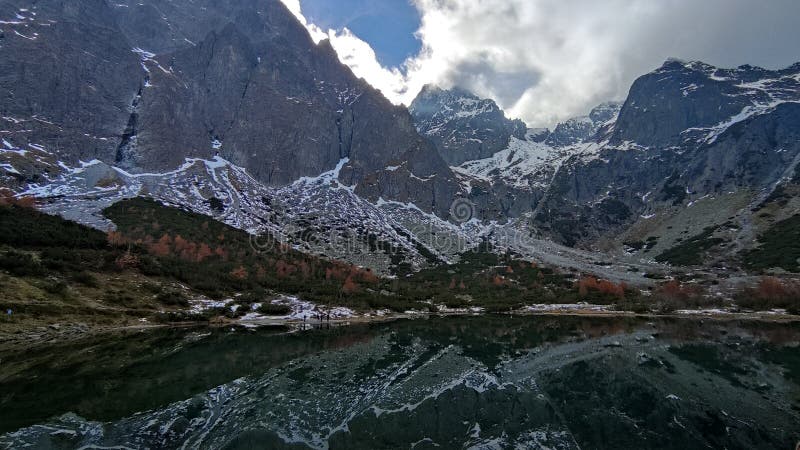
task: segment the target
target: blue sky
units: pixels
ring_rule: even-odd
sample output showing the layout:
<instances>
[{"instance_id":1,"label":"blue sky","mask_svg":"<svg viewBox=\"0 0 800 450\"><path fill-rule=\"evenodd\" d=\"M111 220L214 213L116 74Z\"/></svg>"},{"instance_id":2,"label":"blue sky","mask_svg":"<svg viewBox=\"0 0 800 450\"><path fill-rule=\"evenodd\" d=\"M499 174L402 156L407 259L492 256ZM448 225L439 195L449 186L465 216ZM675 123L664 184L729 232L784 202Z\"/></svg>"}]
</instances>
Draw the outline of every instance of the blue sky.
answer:
<instances>
[{"instance_id":1,"label":"blue sky","mask_svg":"<svg viewBox=\"0 0 800 450\"><path fill-rule=\"evenodd\" d=\"M408 0L301 0L303 13L309 21L325 29L332 28L337 30L347 27L360 38L371 45L382 65L390 67L400 66L407 57L417 55L422 44L414 35L420 25L420 18L416 8L412 6Z\"/></svg>"}]
</instances>

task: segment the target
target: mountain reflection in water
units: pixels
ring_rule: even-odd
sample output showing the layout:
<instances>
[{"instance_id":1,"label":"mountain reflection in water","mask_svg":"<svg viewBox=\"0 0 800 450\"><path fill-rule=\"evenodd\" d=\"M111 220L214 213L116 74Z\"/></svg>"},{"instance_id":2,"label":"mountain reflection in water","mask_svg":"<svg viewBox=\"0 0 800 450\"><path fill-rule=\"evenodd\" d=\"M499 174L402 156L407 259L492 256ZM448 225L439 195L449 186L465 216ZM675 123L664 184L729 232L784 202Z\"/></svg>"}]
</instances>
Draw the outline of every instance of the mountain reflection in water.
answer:
<instances>
[{"instance_id":1,"label":"mountain reflection in water","mask_svg":"<svg viewBox=\"0 0 800 450\"><path fill-rule=\"evenodd\" d=\"M800 326L796 324L621 318L484 316L439 318L358 325L291 333L283 329L176 329L120 334L88 342L44 348L21 354L0 354L0 447L69 449L90 445L132 448L418 448L742 448L792 448L800 438Z\"/></svg>"}]
</instances>

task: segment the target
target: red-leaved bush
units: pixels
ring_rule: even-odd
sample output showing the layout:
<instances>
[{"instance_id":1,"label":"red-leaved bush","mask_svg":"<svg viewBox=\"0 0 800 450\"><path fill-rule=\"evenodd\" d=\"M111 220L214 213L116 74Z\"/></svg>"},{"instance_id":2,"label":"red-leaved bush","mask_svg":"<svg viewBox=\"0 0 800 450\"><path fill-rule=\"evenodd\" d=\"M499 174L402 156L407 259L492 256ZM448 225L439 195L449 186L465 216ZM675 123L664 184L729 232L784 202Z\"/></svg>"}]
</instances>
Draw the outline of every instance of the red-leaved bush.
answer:
<instances>
[{"instance_id":1,"label":"red-leaved bush","mask_svg":"<svg viewBox=\"0 0 800 450\"><path fill-rule=\"evenodd\" d=\"M735 298L738 305L744 308L756 310L785 309L792 314L800 314L800 281L794 280L782 280L778 278L766 276L762 278L755 287L746 287L736 294Z\"/></svg>"},{"instance_id":2,"label":"red-leaved bush","mask_svg":"<svg viewBox=\"0 0 800 450\"><path fill-rule=\"evenodd\" d=\"M579 294L580 297L584 298L589 296L592 294L598 294L602 296L612 296L621 299L625 299L625 291L628 287L623 283L617 284L611 281L599 279L593 276L587 276L580 279L577 283Z\"/></svg>"}]
</instances>

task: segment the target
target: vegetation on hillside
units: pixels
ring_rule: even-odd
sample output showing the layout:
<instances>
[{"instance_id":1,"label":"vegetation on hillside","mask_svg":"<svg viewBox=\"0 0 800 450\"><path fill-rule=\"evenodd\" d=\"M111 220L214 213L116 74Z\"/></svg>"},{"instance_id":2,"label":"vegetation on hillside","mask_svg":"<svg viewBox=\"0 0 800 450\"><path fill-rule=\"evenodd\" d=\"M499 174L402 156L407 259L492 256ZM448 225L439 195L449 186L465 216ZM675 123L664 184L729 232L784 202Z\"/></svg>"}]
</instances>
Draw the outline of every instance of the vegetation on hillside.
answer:
<instances>
[{"instance_id":1,"label":"vegetation on hillside","mask_svg":"<svg viewBox=\"0 0 800 450\"><path fill-rule=\"evenodd\" d=\"M127 249L109 245L106 234L56 217L39 213L24 202L20 203L0 202L0 308L4 312L11 310L13 317L3 314L3 320L10 320L20 315L32 317L45 317L69 315L92 316L101 321L112 317L127 316L137 319L164 308L180 308L188 305L186 299L165 284L150 282L138 274L126 271L125 263L128 253Z\"/></svg>"},{"instance_id":2,"label":"vegetation on hillside","mask_svg":"<svg viewBox=\"0 0 800 450\"><path fill-rule=\"evenodd\" d=\"M651 296L643 296L639 290L588 275L579 277L535 264L511 253L504 253L486 243L462 255L457 263L432 266L424 270L397 277L379 277L370 270L296 251L284 246L264 246L267 236L255 240L245 232L231 227L209 217L166 206L150 199L138 198L118 202L104 212L117 225L117 230L106 233L38 212L29 201L0 201L0 308L13 310L14 318L2 317L3 322L22 317L92 316L100 320L147 318L166 321L207 320L220 315L235 318L260 302L262 314L287 315L288 307L269 303L277 294L290 294L323 306L348 306L356 309L425 310L482 308L490 312L505 312L533 304L586 303L612 305L617 309L667 313L684 308L718 306L720 299L710 297L699 286L671 281L656 288ZM782 291L762 289L747 297L768 305L790 307L799 289L789 286ZM235 312L229 308L214 310L198 315L187 314L190 299L204 296L213 299L231 299L241 307Z\"/></svg>"},{"instance_id":3,"label":"vegetation on hillside","mask_svg":"<svg viewBox=\"0 0 800 450\"><path fill-rule=\"evenodd\" d=\"M781 268L790 272L800 272L800 213L785 220L778 222L772 226L768 230L758 237L758 247L744 254L744 263L747 268L759 271L774 268Z\"/></svg>"},{"instance_id":4,"label":"vegetation on hillside","mask_svg":"<svg viewBox=\"0 0 800 450\"><path fill-rule=\"evenodd\" d=\"M299 252L285 246L273 245L261 246L256 243L275 242L266 236L254 240L246 233L201 215L164 206L154 201L140 198L117 203L104 212L119 228L110 235L112 240L132 245L139 250L137 265L146 275L173 278L212 297L221 298L240 292L278 292L291 294L322 305L333 304L358 308L389 309L398 311L428 309L441 304L451 308L481 306L494 310L508 310L526 303L537 303L565 298L574 290L573 284L567 277L510 255L498 255L485 245L463 255L457 264L437 266L398 278L380 278L369 270Z\"/></svg>"},{"instance_id":5,"label":"vegetation on hillside","mask_svg":"<svg viewBox=\"0 0 800 450\"><path fill-rule=\"evenodd\" d=\"M670 249L663 252L655 257L656 262L668 263L675 266L684 266L701 265L704 260L705 253L714 247L725 242L724 239L713 236L718 227L711 226L706 228L699 234L689 238L678 245Z\"/></svg>"},{"instance_id":6,"label":"vegetation on hillside","mask_svg":"<svg viewBox=\"0 0 800 450\"><path fill-rule=\"evenodd\" d=\"M737 294L735 300L738 305L744 308L753 310L762 311L776 309L786 309L789 313L800 315L800 282L791 280L783 280L773 277L763 277L757 286L744 288Z\"/></svg>"},{"instance_id":7,"label":"vegetation on hillside","mask_svg":"<svg viewBox=\"0 0 800 450\"><path fill-rule=\"evenodd\" d=\"M451 308L481 306L493 311L506 311L528 303L576 301L577 291L569 277L509 255L497 255L485 247L465 254L457 264L438 266L399 278L380 278L367 269L306 254L283 246L263 248L264 237L255 243L248 234L204 216L165 206L152 200L140 198L119 202L104 212L117 226L117 230L106 233L38 212L29 205L0 204L0 308L12 310L15 315L54 316L77 314L158 318L169 320L195 320L204 318L177 313L188 306L188 298L200 295L218 299L232 298L242 306L263 303L278 294L292 294L321 305L349 306L357 309L432 310L443 304ZM263 306L265 313L286 313L285 306ZM210 311L209 315L237 315L228 311Z\"/></svg>"}]
</instances>

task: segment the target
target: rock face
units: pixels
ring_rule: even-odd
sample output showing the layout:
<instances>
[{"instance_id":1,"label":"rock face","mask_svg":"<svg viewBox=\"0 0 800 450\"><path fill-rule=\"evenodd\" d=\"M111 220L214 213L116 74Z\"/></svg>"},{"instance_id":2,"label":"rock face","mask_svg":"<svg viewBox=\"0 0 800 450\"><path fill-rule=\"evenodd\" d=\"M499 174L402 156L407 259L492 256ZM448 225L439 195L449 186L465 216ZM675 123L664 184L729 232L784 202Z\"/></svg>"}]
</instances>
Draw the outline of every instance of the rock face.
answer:
<instances>
[{"instance_id":1,"label":"rock face","mask_svg":"<svg viewBox=\"0 0 800 450\"><path fill-rule=\"evenodd\" d=\"M612 126L621 105L617 103L605 103L595 108L586 116L571 119L558 125L554 131L546 129L527 129L523 123L507 119L494 101L480 98L460 88L448 90L426 86L409 108L419 131L429 137L463 183L470 187L470 197L482 211L482 218L503 221L522 216L536 209L562 163L581 149L580 145L591 141L601 130L605 132Z\"/></svg>"},{"instance_id":2,"label":"rock face","mask_svg":"<svg viewBox=\"0 0 800 450\"><path fill-rule=\"evenodd\" d=\"M724 70L702 63L671 60L635 81L624 104L609 103L549 130L527 130L522 122L508 119L495 103L459 89L425 88L409 110L393 105L341 63L328 41L317 44L279 0L81 0L40 0L26 6L15 0L0 0L0 185L35 194L49 191L55 199L62 194L44 187L64 173L82 173L88 167L104 167L91 182L74 190L74 197L91 197L112 189L115 173L124 173L126 182L117 186L119 196L138 195L125 187L138 186L139 177L170 179L169 174L188 174L182 191L174 193L174 204L199 185L195 174L181 169L189 158L206 161L223 161L253 177L252 193L295 184L334 189L335 195L317 195L320 204L355 193L353 222L379 222L379 214L399 208L409 213L406 228L434 214L448 220L454 199L465 197L473 202L470 218L492 227L514 222L521 232L571 245L595 248L603 240L672 236L674 244L708 227L740 230L731 247L751 246L764 221L759 204L790 205L770 208L769 215L777 220L796 213L795 200L767 202L800 168L800 64L774 71L748 66ZM229 210L258 200L235 201L237 186L231 185L224 203ZM383 228L388 239L411 242L390 223ZM210 188L195 198L198 205L220 192ZM261 218L237 217L237 222L258 226ZM228 185L215 178L209 186ZM299 211L311 202L297 201Z\"/></svg>"},{"instance_id":3,"label":"rock face","mask_svg":"<svg viewBox=\"0 0 800 450\"><path fill-rule=\"evenodd\" d=\"M731 70L718 69L705 64L669 61L659 69L635 82L615 124L604 137L606 144L594 143L565 162L553 181L535 219L540 230L560 241L572 245L582 242L593 242L613 231L619 232L638 222L657 217L696 216L700 213L685 212L697 202L717 202L740 193L755 203L761 194L767 195L797 168L800 156L800 64L777 72L746 66ZM736 212L736 218L744 224L734 225L745 231L749 226L751 209L747 207ZM725 218L704 225L719 226Z\"/></svg>"},{"instance_id":4,"label":"rock face","mask_svg":"<svg viewBox=\"0 0 800 450\"><path fill-rule=\"evenodd\" d=\"M704 63L669 60L660 68L636 80L625 103L605 103L593 109L587 116L570 119L552 130L528 130L523 139L512 135L505 147L496 146L488 157L476 152L468 139L487 126L471 119L477 106L494 104L467 93L426 89L412 108L418 128L433 138L442 153L468 158L453 168L462 182L470 186L475 200L490 194L480 206L496 205L500 208L487 216L497 220L531 217L527 227L532 234L572 246L597 247L598 243L661 237L660 252L709 229L733 230L734 238L726 238L733 250L750 245L762 219L756 218L758 206L778 192L784 197L794 188L784 188L800 166L800 63L776 72L750 66L722 70ZM769 210L779 220L797 212L784 198L785 210Z\"/></svg>"},{"instance_id":5,"label":"rock face","mask_svg":"<svg viewBox=\"0 0 800 450\"><path fill-rule=\"evenodd\" d=\"M526 126L522 121L507 119L504 113L493 100L482 99L471 93L459 88L447 90L428 85L424 87L409 108L419 132L430 139L436 146L443 158L453 167L468 161L487 158L508 147L511 138L525 139Z\"/></svg>"},{"instance_id":6,"label":"rock face","mask_svg":"<svg viewBox=\"0 0 800 450\"><path fill-rule=\"evenodd\" d=\"M800 71L800 63L779 72L745 65L735 69L721 69L699 62L686 63L676 60L668 60L661 68L636 80L620 113L613 135L612 143L633 142L647 146L683 145L686 137L696 129L708 129L724 125L729 121L743 118L758 110L786 101L795 101L799 98L797 76Z\"/></svg>"},{"instance_id":7,"label":"rock face","mask_svg":"<svg viewBox=\"0 0 800 450\"><path fill-rule=\"evenodd\" d=\"M602 127L615 120L621 108L621 104L613 102L609 102L600 105L593 109L588 116L584 116L570 119L557 125L553 131L547 138L546 143L553 147L564 147L573 145L587 141L593 138Z\"/></svg>"},{"instance_id":8,"label":"rock face","mask_svg":"<svg viewBox=\"0 0 800 450\"><path fill-rule=\"evenodd\" d=\"M279 0L172 1L138 0L70 2L46 0L23 12L15 2L0 0L0 20L27 14L24 20L7 20L3 27L0 88L2 116L16 119L19 130L34 128L31 133L14 133L7 138L20 148L30 143L57 150L67 164L96 158L135 172L172 171L188 157L210 158L217 153L246 169L258 180L274 187L330 170L343 160L342 181L367 196L415 201L422 208L444 214L458 188L448 167L431 144L417 133L407 109L391 105L382 95L340 63L328 41L315 45L306 31ZM377 188L367 180L386 180ZM386 166L404 167L386 174Z\"/></svg>"},{"instance_id":9,"label":"rock face","mask_svg":"<svg viewBox=\"0 0 800 450\"><path fill-rule=\"evenodd\" d=\"M142 80L140 64L130 45L117 28L114 12L104 0L91 0L76 2L44 1L36 3L35 8L21 10L19 1L0 1L0 88L0 113L4 139L20 147L30 144L46 146L66 161L89 160L94 158L113 159L122 133L129 121L129 108Z\"/></svg>"}]
</instances>

